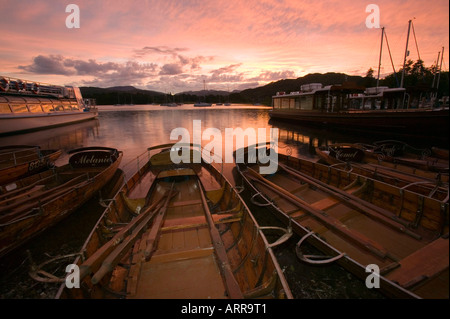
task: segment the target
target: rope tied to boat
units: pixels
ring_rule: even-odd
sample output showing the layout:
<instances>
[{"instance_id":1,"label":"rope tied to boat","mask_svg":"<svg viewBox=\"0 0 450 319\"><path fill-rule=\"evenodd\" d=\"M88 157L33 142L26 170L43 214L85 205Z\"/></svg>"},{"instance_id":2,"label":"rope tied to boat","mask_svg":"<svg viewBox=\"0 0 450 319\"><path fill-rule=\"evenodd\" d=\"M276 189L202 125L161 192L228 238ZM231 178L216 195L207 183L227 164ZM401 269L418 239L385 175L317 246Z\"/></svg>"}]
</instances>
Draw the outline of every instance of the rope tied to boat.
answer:
<instances>
[{"instance_id":1,"label":"rope tied to boat","mask_svg":"<svg viewBox=\"0 0 450 319\"><path fill-rule=\"evenodd\" d=\"M296 249L295 247L297 257L301 260L307 263L316 265L321 264L326 264L331 263L338 260L346 255L345 253L340 253L339 255L332 257L328 256L316 255L306 255L302 252L300 247L301 245L309 236L314 235L314 231L309 231L307 234L302 237L296 245Z\"/></svg>"},{"instance_id":2,"label":"rope tied to boat","mask_svg":"<svg viewBox=\"0 0 450 319\"><path fill-rule=\"evenodd\" d=\"M82 253L75 253L64 255L60 255L52 258L38 265L35 264L32 258L29 250L26 250L27 254L31 264L29 274L31 278L39 282L48 283L61 283L65 281L66 277L61 278L54 275L44 270L43 271L43 267L49 264L54 263L60 260L69 258L73 258L78 256L82 256Z\"/></svg>"},{"instance_id":3,"label":"rope tied to boat","mask_svg":"<svg viewBox=\"0 0 450 319\"><path fill-rule=\"evenodd\" d=\"M353 170L352 162L350 161L346 161L346 162L331 164L333 165L329 165L330 168L341 166L344 166L343 170L348 173L348 174L352 172Z\"/></svg>"},{"instance_id":4,"label":"rope tied to boat","mask_svg":"<svg viewBox=\"0 0 450 319\"><path fill-rule=\"evenodd\" d=\"M250 200L253 204L258 206L263 207L268 206L273 204L272 202L266 199L262 193L258 191L258 192L253 195ZM263 199L264 199L266 203L263 203L259 202L255 199L258 195L259 196Z\"/></svg>"},{"instance_id":5,"label":"rope tied to boat","mask_svg":"<svg viewBox=\"0 0 450 319\"><path fill-rule=\"evenodd\" d=\"M283 232L285 233L274 242L270 244L268 244L266 248L273 248L282 244L291 238L293 234L293 232L291 224L291 219L289 219L289 223L287 228L278 227L274 226L267 226L259 227L258 229L262 231L263 230L279 230Z\"/></svg>"},{"instance_id":6,"label":"rope tied to boat","mask_svg":"<svg viewBox=\"0 0 450 319\"><path fill-rule=\"evenodd\" d=\"M242 185L243 186L235 186L234 188L237 194L241 194L245 189L246 188Z\"/></svg>"}]
</instances>

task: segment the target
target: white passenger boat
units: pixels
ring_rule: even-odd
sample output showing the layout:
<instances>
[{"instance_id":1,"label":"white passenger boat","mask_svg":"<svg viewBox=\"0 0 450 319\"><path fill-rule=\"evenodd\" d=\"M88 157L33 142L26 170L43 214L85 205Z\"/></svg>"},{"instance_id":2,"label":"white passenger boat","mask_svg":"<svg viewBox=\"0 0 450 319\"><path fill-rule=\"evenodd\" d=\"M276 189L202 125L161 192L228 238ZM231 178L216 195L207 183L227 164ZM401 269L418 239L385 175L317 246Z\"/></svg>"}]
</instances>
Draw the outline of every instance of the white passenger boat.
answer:
<instances>
[{"instance_id":1,"label":"white passenger boat","mask_svg":"<svg viewBox=\"0 0 450 319\"><path fill-rule=\"evenodd\" d=\"M98 110L95 106L95 101L90 99L83 99L80 89L76 87L68 86L59 86L0 76L0 135L31 131L56 126L64 125L93 119L98 116Z\"/></svg>"}]
</instances>

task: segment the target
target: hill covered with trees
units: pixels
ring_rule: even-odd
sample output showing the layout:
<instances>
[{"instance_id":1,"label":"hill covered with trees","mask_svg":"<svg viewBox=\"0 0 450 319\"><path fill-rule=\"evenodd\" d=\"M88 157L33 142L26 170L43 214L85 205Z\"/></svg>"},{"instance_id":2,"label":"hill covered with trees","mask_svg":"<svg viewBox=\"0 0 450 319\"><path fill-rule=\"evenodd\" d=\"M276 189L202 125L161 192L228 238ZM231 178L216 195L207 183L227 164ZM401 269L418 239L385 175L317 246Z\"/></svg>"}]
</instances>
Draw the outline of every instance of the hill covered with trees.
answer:
<instances>
[{"instance_id":1,"label":"hill covered with trees","mask_svg":"<svg viewBox=\"0 0 450 319\"><path fill-rule=\"evenodd\" d=\"M311 83L320 83L325 86L347 82L353 82L360 86L371 87L376 86L377 80L374 76L374 69L369 69L365 76L354 76L341 73L327 73L323 74L317 73L310 74L294 79L284 79L259 87L231 93L223 91L207 91L186 92L175 94L144 90L129 86L122 86L106 88L86 87L80 88L84 98L95 98L98 105L113 104L158 104L170 102L183 103L195 103L200 100L212 103L226 102L252 104L259 103L265 105L271 105L271 97L280 91L289 92L300 90L301 85ZM439 81L438 97L449 96L449 72L438 73L435 66L425 67L422 60L413 61L409 60L405 65L404 87L411 90L419 90L423 92L436 92L436 86ZM387 86L392 88L399 87L403 71L402 69L379 80L379 86Z\"/></svg>"}]
</instances>

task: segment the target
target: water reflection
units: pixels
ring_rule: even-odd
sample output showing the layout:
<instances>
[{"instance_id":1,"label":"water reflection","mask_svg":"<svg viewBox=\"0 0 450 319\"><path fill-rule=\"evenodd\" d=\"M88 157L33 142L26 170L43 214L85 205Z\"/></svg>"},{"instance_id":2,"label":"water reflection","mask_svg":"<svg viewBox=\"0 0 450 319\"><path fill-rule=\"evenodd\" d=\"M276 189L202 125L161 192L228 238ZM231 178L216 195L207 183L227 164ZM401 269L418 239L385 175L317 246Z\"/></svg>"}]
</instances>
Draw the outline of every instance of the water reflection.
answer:
<instances>
[{"instance_id":1,"label":"water reflection","mask_svg":"<svg viewBox=\"0 0 450 319\"><path fill-rule=\"evenodd\" d=\"M65 126L61 127L51 128L34 132L0 137L0 146L13 145L37 145L44 149L58 149L62 150L63 154L58 160L56 164L66 161L66 155L69 150L85 146L88 140L90 140L99 135L99 129L100 123L98 119L88 121Z\"/></svg>"},{"instance_id":2,"label":"water reflection","mask_svg":"<svg viewBox=\"0 0 450 319\"><path fill-rule=\"evenodd\" d=\"M270 119L268 108L258 108L239 105L227 107L196 108L189 105L174 107L150 106L99 106L100 113L97 120L29 133L0 138L0 145L19 144L39 145L43 148L62 149L63 154L56 164L67 161L67 151L74 148L93 146L103 146L116 148L124 152L122 167L143 153L148 147L165 143L174 143L178 140L170 140L170 133L176 128L184 128L189 132L191 141L193 141L193 135L201 136L207 128L216 128L221 132L222 142L222 159L229 150L225 150L225 130L240 128L244 131L250 127L258 134L258 128L266 128L266 140L270 141L270 128L278 128L278 142L279 152L295 156L315 159L315 148L338 142L362 142L369 143L383 138L378 135L347 133L331 129L314 128L298 124L293 124ZM214 137L204 136L203 146L209 143ZM201 126L194 131L194 121L201 121ZM233 141L233 151L237 141ZM249 141L246 137L244 143ZM414 146L414 142L409 143Z\"/></svg>"},{"instance_id":3,"label":"water reflection","mask_svg":"<svg viewBox=\"0 0 450 319\"><path fill-rule=\"evenodd\" d=\"M280 153L288 154L291 152L293 156L312 159L316 159L316 155L315 148L321 146L325 146L336 143L341 143L345 142L350 143L372 143L376 137L365 137L359 134L351 134L329 129L313 127L300 124L294 124L270 119L269 124L273 127L277 127L279 130L279 135Z\"/></svg>"}]
</instances>

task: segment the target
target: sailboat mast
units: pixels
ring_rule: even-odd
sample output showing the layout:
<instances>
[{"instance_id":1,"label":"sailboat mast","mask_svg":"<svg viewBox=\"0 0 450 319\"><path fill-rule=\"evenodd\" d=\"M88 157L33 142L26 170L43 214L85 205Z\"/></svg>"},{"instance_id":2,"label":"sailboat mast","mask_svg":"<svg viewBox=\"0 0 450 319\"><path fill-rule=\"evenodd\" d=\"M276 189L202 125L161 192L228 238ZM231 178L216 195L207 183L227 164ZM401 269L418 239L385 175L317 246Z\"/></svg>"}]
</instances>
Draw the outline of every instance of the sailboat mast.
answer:
<instances>
[{"instance_id":1,"label":"sailboat mast","mask_svg":"<svg viewBox=\"0 0 450 319\"><path fill-rule=\"evenodd\" d=\"M439 85L441 72L443 59L444 51L444 47L442 47L441 63L440 61L440 63L438 76L436 88L438 91Z\"/></svg>"},{"instance_id":2,"label":"sailboat mast","mask_svg":"<svg viewBox=\"0 0 450 319\"><path fill-rule=\"evenodd\" d=\"M439 71L439 67L438 67L440 55L440 51L439 50L438 55L435 66L435 70L433 78L432 87L433 89L435 84L436 75Z\"/></svg>"},{"instance_id":3,"label":"sailboat mast","mask_svg":"<svg viewBox=\"0 0 450 319\"><path fill-rule=\"evenodd\" d=\"M411 24L411 22L413 21L409 20L408 28L408 32L407 36L406 45L405 53L403 66L402 75L400 87L403 88L404 80L405 71L406 59L408 55L408 45L410 32Z\"/></svg>"},{"instance_id":4,"label":"sailboat mast","mask_svg":"<svg viewBox=\"0 0 450 319\"><path fill-rule=\"evenodd\" d=\"M207 81L203 80L204 88L203 92L204 90L204 102L206 102L206 82Z\"/></svg>"},{"instance_id":5,"label":"sailboat mast","mask_svg":"<svg viewBox=\"0 0 450 319\"><path fill-rule=\"evenodd\" d=\"M379 87L380 71L381 66L382 50L384 34L384 27L382 27L381 30L381 41L380 48L379 63L378 70L377 83L376 87L378 88Z\"/></svg>"}]
</instances>

